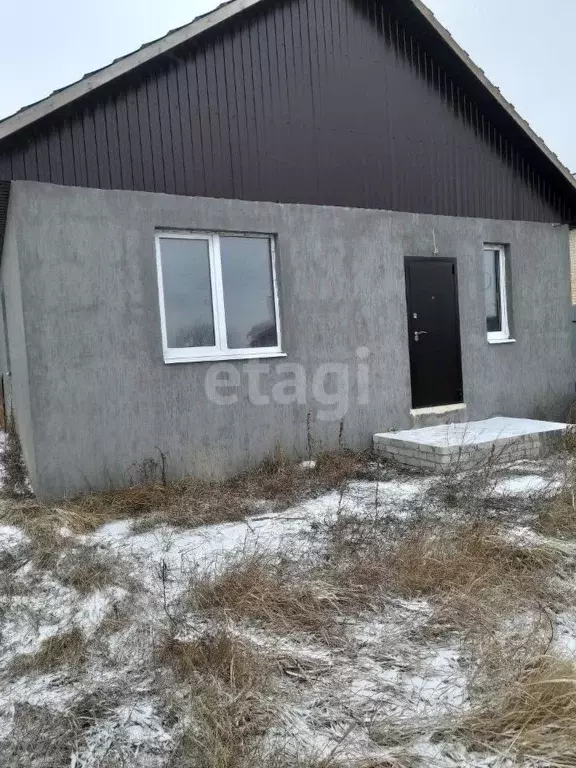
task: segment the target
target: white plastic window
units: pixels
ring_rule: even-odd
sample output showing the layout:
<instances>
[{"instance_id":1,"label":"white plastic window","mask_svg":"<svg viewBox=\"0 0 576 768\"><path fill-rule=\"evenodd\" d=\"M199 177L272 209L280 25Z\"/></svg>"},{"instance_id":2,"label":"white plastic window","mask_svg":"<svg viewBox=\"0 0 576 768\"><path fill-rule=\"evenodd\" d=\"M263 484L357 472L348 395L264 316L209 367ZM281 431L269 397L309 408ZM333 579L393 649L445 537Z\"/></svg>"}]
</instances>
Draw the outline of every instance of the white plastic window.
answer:
<instances>
[{"instance_id":1,"label":"white plastic window","mask_svg":"<svg viewBox=\"0 0 576 768\"><path fill-rule=\"evenodd\" d=\"M180 362L267 357L281 355L280 330L275 265L274 239L270 236L208 233L185 233L159 232L156 237L156 249L164 358L166 362Z\"/></svg>"},{"instance_id":2,"label":"white plastic window","mask_svg":"<svg viewBox=\"0 0 576 768\"><path fill-rule=\"evenodd\" d=\"M501 245L484 245L484 268L486 312L487 336L489 341L504 341L510 339L506 271L506 254L505 247Z\"/></svg>"}]
</instances>

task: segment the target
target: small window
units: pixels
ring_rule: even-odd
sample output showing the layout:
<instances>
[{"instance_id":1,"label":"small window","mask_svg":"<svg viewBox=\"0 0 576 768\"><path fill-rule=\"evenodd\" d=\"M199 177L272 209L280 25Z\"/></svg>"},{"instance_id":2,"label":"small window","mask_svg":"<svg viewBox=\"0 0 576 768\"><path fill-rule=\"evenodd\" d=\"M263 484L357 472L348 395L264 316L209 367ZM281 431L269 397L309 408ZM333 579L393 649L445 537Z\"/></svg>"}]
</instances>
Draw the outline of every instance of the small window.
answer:
<instances>
[{"instance_id":1,"label":"small window","mask_svg":"<svg viewBox=\"0 0 576 768\"><path fill-rule=\"evenodd\" d=\"M498 245L485 245L484 250L484 268L487 334L489 341L503 341L510 339L508 317L506 269L506 259L504 246Z\"/></svg>"},{"instance_id":2,"label":"small window","mask_svg":"<svg viewBox=\"0 0 576 768\"><path fill-rule=\"evenodd\" d=\"M166 233L157 234L156 245L164 358L166 362L177 362L274 356L281 354L273 237L257 235L222 235L214 233Z\"/></svg>"}]
</instances>

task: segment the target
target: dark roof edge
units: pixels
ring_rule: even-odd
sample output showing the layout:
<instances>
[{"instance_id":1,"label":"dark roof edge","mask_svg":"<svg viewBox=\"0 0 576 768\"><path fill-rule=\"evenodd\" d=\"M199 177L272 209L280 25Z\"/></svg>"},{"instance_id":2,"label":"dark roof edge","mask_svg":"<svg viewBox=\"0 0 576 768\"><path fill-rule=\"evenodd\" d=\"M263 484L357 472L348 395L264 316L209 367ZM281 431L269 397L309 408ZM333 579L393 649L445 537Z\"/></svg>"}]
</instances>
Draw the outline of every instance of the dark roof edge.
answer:
<instances>
[{"instance_id":1,"label":"dark roof edge","mask_svg":"<svg viewBox=\"0 0 576 768\"><path fill-rule=\"evenodd\" d=\"M449 32L438 20L422 0L408 0L420 12L462 62L480 82L481 84L508 114L518 126L532 141L536 146L564 177L572 187L576 190L576 178L554 153L549 149L542 138L534 131L526 120L518 113L513 105L505 99L501 92L487 77L481 68L476 65L467 53L455 40Z\"/></svg>"},{"instance_id":2,"label":"dark roof edge","mask_svg":"<svg viewBox=\"0 0 576 768\"><path fill-rule=\"evenodd\" d=\"M266 1L262 0L229 0L214 10L196 18L191 22L121 58L41 100L0 121L0 141L53 112L134 69L142 64L175 47L190 40L242 11ZM576 191L576 179L558 158L504 97L498 88L491 83L484 73L472 60L435 16L421 0L407 0L426 20L480 83L505 111L570 185Z\"/></svg>"},{"instance_id":3,"label":"dark roof edge","mask_svg":"<svg viewBox=\"0 0 576 768\"><path fill-rule=\"evenodd\" d=\"M26 107L0 121L0 141L25 127L74 101L171 49L190 40L240 12L260 3L265 0L229 0L210 12L196 18L189 23L148 44L100 69L86 75L81 79L53 93L44 99Z\"/></svg>"}]
</instances>

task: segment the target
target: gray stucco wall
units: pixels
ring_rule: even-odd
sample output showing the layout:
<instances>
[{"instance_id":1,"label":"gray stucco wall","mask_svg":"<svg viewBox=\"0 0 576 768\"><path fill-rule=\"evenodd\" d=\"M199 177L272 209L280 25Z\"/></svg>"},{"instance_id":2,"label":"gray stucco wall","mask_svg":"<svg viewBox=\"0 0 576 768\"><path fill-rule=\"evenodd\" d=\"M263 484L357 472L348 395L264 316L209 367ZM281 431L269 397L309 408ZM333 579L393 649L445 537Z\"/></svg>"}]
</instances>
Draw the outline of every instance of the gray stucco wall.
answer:
<instances>
[{"instance_id":1,"label":"gray stucco wall","mask_svg":"<svg viewBox=\"0 0 576 768\"><path fill-rule=\"evenodd\" d=\"M2 336L1 370L6 398L7 418L14 417L29 475L33 486L37 486L38 478L36 472L36 450L38 435L34 434L30 396L27 345L22 298L19 256L19 246L22 241L22 231L26 228L21 218L23 211L11 198L9 205L7 226L5 234L0 271L0 278L4 295L6 318L6 329L3 320L0 324ZM0 301L0 316L3 308Z\"/></svg>"},{"instance_id":2,"label":"gray stucco wall","mask_svg":"<svg viewBox=\"0 0 576 768\"><path fill-rule=\"evenodd\" d=\"M349 406L345 415L345 440L349 446L369 446L373 432L408 426L411 403L404 275L404 256L433 256L435 242L439 255L457 257L465 398L470 420L496 415L561 417L574 389L572 356L568 228L530 223L464 219L363 210L193 198L144 193L89 190L16 181L13 190L2 276L7 293L15 292L8 310L13 376L25 381L22 323L17 293L19 262L32 411L26 416L26 395L20 408L28 445L33 425L36 466L32 480L43 497L126 483L137 462L166 451L170 475L232 473L271 454L278 446L287 453L306 453L307 415L311 411L313 438L327 448L337 445L339 422L318 419L318 411L331 410L315 402L309 388L314 373L322 363L346 364L350 374ZM162 352L154 243L154 228L169 228L276 233L284 359L270 361L270 374L261 376L262 391L267 394L281 377L277 365L296 361L305 368L309 384L306 404L260 405L251 402L245 361L232 363L241 375L236 405L219 405L207 399L204 386L210 363L164 364ZM491 347L486 338L482 245L485 241L509 243L515 343ZM358 403L356 375L358 347L370 349L368 403Z\"/></svg>"}]
</instances>

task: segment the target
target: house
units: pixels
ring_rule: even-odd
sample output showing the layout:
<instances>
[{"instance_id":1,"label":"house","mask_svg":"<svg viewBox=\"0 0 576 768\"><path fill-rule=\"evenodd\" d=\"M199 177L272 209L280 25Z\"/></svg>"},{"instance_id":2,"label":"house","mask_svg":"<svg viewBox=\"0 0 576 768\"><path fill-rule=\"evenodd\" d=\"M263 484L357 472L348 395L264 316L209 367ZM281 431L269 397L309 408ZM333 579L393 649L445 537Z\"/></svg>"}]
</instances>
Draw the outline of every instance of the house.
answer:
<instances>
[{"instance_id":1,"label":"house","mask_svg":"<svg viewBox=\"0 0 576 768\"><path fill-rule=\"evenodd\" d=\"M15 418L34 489L45 498L128 483L145 461L164 454L168 475L222 476L257 462L277 450L302 455L321 446L369 446L373 433L407 427L428 415L471 420L496 415L562 417L574 393L569 266L569 225L576 220L576 181L419 0L233 0L0 122L0 206L4 392Z\"/></svg>"}]
</instances>

